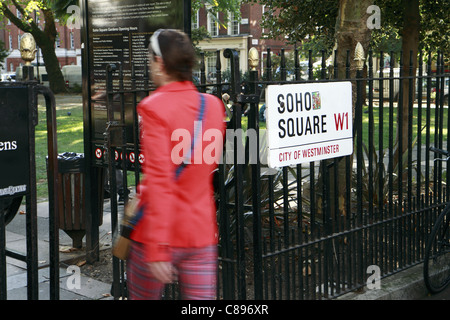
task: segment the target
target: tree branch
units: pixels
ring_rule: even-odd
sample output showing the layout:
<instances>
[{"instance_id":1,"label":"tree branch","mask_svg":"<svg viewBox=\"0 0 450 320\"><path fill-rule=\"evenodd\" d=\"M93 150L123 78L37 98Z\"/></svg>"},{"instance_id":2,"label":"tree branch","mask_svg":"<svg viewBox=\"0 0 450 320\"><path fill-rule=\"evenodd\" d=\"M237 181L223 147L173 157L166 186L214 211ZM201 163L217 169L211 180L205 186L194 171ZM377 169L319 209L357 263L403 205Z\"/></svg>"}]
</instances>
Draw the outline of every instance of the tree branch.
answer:
<instances>
[{"instance_id":1,"label":"tree branch","mask_svg":"<svg viewBox=\"0 0 450 320\"><path fill-rule=\"evenodd\" d=\"M20 19L16 17L16 15L11 12L7 5L2 5L0 10L1 10L6 18L7 18L15 25L20 29L25 32L29 32L30 31L29 28L30 26L26 24ZM17 5L18 5L16 1L13 1L17 9ZM18 9L19 11L23 12L23 7L22 10Z\"/></svg>"}]
</instances>

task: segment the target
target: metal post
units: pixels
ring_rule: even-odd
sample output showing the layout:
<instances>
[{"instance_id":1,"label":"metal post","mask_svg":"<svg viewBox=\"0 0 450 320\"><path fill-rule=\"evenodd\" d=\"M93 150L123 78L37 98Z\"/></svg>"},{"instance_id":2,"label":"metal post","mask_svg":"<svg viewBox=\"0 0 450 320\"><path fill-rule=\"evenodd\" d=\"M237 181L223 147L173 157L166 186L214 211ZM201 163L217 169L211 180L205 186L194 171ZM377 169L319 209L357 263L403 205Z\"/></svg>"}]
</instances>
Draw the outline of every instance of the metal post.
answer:
<instances>
[{"instance_id":1,"label":"metal post","mask_svg":"<svg viewBox=\"0 0 450 320\"><path fill-rule=\"evenodd\" d=\"M40 93L44 95L46 103L47 127L48 166L47 173L49 204L49 229L50 263L50 300L59 300L59 217L59 201L58 193L56 188L59 184L58 179L57 144L56 121L56 105L54 96L50 89L44 86L40 86L36 88L38 93Z\"/></svg>"},{"instance_id":2,"label":"metal post","mask_svg":"<svg viewBox=\"0 0 450 320\"><path fill-rule=\"evenodd\" d=\"M184 30L186 34L190 37L191 37L191 1L189 0L184 0L184 8L183 6L184 12Z\"/></svg>"},{"instance_id":3,"label":"metal post","mask_svg":"<svg viewBox=\"0 0 450 320\"><path fill-rule=\"evenodd\" d=\"M108 163L110 190L111 223L113 231L117 230L118 224L117 192L117 188L115 171L116 167L114 150L112 148L112 139L113 127L118 125L117 124L114 118L113 101L113 92L112 73L116 70L116 66L113 64L107 64L106 71L107 80L106 78L107 110L107 126L105 134ZM118 258L113 257L113 295L117 300L120 295L120 266Z\"/></svg>"},{"instance_id":4,"label":"metal post","mask_svg":"<svg viewBox=\"0 0 450 320\"><path fill-rule=\"evenodd\" d=\"M362 96L362 72L364 65L364 51L361 44L358 43L355 50L355 57L357 73L356 76L357 94L355 110L355 117L357 142L356 146L357 156L357 214L358 218L357 222L359 228L362 226L363 207L362 206L362 178L363 156L362 133L362 103L363 105ZM359 264L358 262L359 272L357 276L357 279L362 282L364 278L362 251L362 232L360 229L357 236L358 238Z\"/></svg>"},{"instance_id":5,"label":"metal post","mask_svg":"<svg viewBox=\"0 0 450 320\"><path fill-rule=\"evenodd\" d=\"M262 271L263 267L262 260L262 246L261 215L260 176L261 167L259 155L259 107L259 98L256 102L250 103L249 128L255 130L256 136L256 141L249 140L248 143L256 143L256 146L249 146L251 150L256 150L256 159L253 159L252 165L252 176L253 204L253 231L254 251L253 255L254 259L254 289L255 299L263 299L263 275ZM259 97L257 94L257 82L258 74L257 67L259 63L259 54L256 48L251 48L249 51L250 79L249 83L250 93Z\"/></svg>"},{"instance_id":6,"label":"metal post","mask_svg":"<svg viewBox=\"0 0 450 320\"><path fill-rule=\"evenodd\" d=\"M238 152L240 155L242 148L242 139L237 135L235 135L234 142L235 192L235 213L237 224L237 258L238 280L238 299L243 301L246 297L246 285L245 278L246 274L245 265L245 243L244 234L243 181L243 164L240 163ZM233 116L232 120L233 124L233 129L240 133L241 124L242 108L241 103L236 103L240 90L239 56L235 50L227 49L224 52L224 57L230 59L231 65L231 98L234 103L233 108Z\"/></svg>"},{"instance_id":7,"label":"metal post","mask_svg":"<svg viewBox=\"0 0 450 320\"><path fill-rule=\"evenodd\" d=\"M3 209L0 212L0 300L6 300L7 298L7 287L6 282L7 284L6 253L6 237L5 232L6 234L5 223L5 217L3 213Z\"/></svg>"},{"instance_id":8,"label":"metal post","mask_svg":"<svg viewBox=\"0 0 450 320\"><path fill-rule=\"evenodd\" d=\"M38 268L37 221L37 201L36 197L35 146L34 139L35 141L35 135L34 126L38 123L33 123L32 116L29 119L29 172L30 172L29 181L30 190L26 198L26 210L27 214L26 219L26 246L27 244L26 252L27 274L27 296L28 300L38 300L39 293L38 282ZM28 95L29 99L28 102L30 114L33 114L33 106L37 108L37 104L36 101L29 100L35 97L32 87L28 85Z\"/></svg>"}]
</instances>

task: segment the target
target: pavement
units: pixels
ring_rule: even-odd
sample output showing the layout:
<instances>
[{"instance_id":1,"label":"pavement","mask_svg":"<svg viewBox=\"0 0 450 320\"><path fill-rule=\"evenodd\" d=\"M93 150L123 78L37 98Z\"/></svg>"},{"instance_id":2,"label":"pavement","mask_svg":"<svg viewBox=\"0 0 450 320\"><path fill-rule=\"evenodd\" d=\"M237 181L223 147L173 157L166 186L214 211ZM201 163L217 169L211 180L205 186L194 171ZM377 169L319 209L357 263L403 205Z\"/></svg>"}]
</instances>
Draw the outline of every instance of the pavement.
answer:
<instances>
[{"instance_id":1,"label":"pavement","mask_svg":"<svg viewBox=\"0 0 450 320\"><path fill-rule=\"evenodd\" d=\"M337 298L337 300L450 300L450 286L440 293L433 295L429 294L423 279L423 264L419 264L408 269L384 278L380 279L380 289L369 289L365 286L363 290L356 292L351 292Z\"/></svg>"},{"instance_id":2,"label":"pavement","mask_svg":"<svg viewBox=\"0 0 450 320\"><path fill-rule=\"evenodd\" d=\"M72 239L61 229L59 233L60 251L60 300L112 300L113 298L110 293L111 287L111 283L105 283L88 277L77 271L80 271L74 263L85 260L86 252L83 242L83 248L78 250L73 250L72 245ZM39 202L37 206L38 236L38 250L39 300L50 300L49 287L50 278L49 257L49 237L48 202ZM7 300L27 300L27 282L26 263L19 260L7 256ZM6 227L6 235L7 249L13 250L22 254L26 254L26 236L25 221L26 214L24 206L22 206L16 216ZM109 207L109 201L106 201L104 207L103 223L100 227L100 250L111 250L111 215Z\"/></svg>"},{"instance_id":3,"label":"pavement","mask_svg":"<svg viewBox=\"0 0 450 320\"><path fill-rule=\"evenodd\" d=\"M358 292L353 292L340 296L335 300L450 300L450 287L438 295L429 295L423 281L422 263L406 270L380 280L381 288L370 290L366 288ZM72 246L72 240L64 231L60 230L60 300L113 300L110 294L111 284L92 279L81 273L78 285L74 278L75 273L70 270L74 268L72 264L85 258L84 246L81 250L69 250ZM48 202L41 202L37 204L38 226L38 239L39 281L39 300L49 300L49 256L48 223ZM7 256L7 300L27 300L27 284L26 263ZM24 253L26 252L25 217L26 213L19 212L6 228L7 248ZM109 201L105 201L103 223L100 227L100 250L111 250L111 222ZM25 211L22 206L19 211Z\"/></svg>"}]
</instances>

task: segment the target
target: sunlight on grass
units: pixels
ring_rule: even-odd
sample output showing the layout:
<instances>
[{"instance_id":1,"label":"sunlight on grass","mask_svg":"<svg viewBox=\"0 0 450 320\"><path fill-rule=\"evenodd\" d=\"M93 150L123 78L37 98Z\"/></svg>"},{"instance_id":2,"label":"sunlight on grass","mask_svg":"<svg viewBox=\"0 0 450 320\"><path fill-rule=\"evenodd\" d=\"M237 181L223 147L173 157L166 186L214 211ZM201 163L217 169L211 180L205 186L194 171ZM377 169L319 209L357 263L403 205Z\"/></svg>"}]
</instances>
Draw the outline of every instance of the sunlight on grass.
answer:
<instances>
[{"instance_id":1,"label":"sunlight on grass","mask_svg":"<svg viewBox=\"0 0 450 320\"><path fill-rule=\"evenodd\" d=\"M79 101L79 97L60 96L56 95L57 147L58 154L65 152L71 152L84 153L83 118L82 104L71 102L71 100ZM46 159L48 155L47 146L47 131L46 108L40 103L38 107L38 112L39 122L35 129L35 145L37 192L37 198L42 200L48 198ZM65 101L62 104L60 100Z\"/></svg>"},{"instance_id":2,"label":"sunlight on grass","mask_svg":"<svg viewBox=\"0 0 450 320\"><path fill-rule=\"evenodd\" d=\"M386 105L383 109L383 131L382 135L383 143L383 148L385 149L389 147L389 131L391 126L394 143L396 138L398 125L397 118L397 110L395 107L392 115L390 115L390 110ZM421 129L421 135L422 143L424 143L426 138L427 130L426 126L427 122L427 113L425 108L422 109L422 114L420 126L421 126L420 130L418 129L419 123L418 112L418 108L413 108L412 129L412 139L414 140ZM380 119L379 108L374 106L373 111L373 138L374 146L378 151L379 143L379 137ZM363 116L363 142L368 146L369 128L369 116L368 107L364 105ZM433 143L437 129L435 109L432 109L429 114L429 118L428 120L430 124L429 130L430 136L430 141ZM443 123L447 124L447 112L444 112ZM443 135L447 136L447 128L443 127L442 131ZM393 123L390 127L389 119L390 121L390 116L394 119Z\"/></svg>"}]
</instances>

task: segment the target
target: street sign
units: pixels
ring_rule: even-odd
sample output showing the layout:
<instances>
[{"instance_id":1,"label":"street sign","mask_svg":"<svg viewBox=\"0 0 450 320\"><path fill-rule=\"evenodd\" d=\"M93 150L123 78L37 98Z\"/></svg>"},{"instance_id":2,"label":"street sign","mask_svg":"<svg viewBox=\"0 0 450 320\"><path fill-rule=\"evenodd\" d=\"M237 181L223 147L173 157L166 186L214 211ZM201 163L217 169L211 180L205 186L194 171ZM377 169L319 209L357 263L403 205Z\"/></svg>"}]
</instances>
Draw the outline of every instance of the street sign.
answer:
<instances>
[{"instance_id":1,"label":"street sign","mask_svg":"<svg viewBox=\"0 0 450 320\"><path fill-rule=\"evenodd\" d=\"M268 151L268 163L271 168L280 167L344 156L352 154L353 150L352 117L352 91L351 82L333 82L331 83L313 83L282 85L269 85L266 90Z\"/></svg>"}]
</instances>

